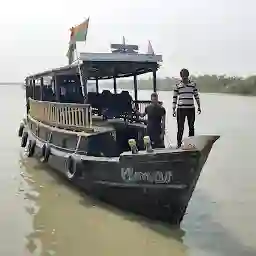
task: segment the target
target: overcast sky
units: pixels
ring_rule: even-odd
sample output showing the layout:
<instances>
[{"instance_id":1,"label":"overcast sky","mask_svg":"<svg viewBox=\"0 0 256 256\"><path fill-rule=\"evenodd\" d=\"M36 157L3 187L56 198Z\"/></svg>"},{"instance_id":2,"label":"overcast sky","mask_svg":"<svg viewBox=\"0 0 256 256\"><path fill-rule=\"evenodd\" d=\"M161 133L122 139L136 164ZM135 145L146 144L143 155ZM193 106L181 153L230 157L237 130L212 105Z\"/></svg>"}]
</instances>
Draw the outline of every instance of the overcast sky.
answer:
<instances>
[{"instance_id":1,"label":"overcast sky","mask_svg":"<svg viewBox=\"0 0 256 256\"><path fill-rule=\"evenodd\" d=\"M82 22L86 17L90 16L90 22L87 41L84 51L103 52L109 51L109 44L121 42L123 34L126 38L127 43L138 44L142 52L147 50L147 40L151 40L155 52L163 55L164 62L159 75L164 76L176 76L181 68L186 67L193 73L199 74L206 73L212 73L238 75L246 75L255 73L256 65L256 17L255 12L256 0L185 0L181 1L173 0L129 0L125 1L111 0L46 0L42 1L36 0L8 0L2 4L0 10L1 45L0 50L0 81L22 81L27 74L67 64L66 52L68 47L69 29L72 25Z\"/></svg>"}]
</instances>

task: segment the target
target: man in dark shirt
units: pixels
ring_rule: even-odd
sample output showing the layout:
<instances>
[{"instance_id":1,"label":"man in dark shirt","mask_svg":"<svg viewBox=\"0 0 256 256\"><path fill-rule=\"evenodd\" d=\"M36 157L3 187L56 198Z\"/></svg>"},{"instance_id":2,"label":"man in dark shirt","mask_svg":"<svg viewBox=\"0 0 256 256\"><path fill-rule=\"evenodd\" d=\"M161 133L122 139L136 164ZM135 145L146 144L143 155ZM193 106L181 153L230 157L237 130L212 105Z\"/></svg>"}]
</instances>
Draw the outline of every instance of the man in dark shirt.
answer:
<instances>
[{"instance_id":1,"label":"man in dark shirt","mask_svg":"<svg viewBox=\"0 0 256 256\"><path fill-rule=\"evenodd\" d=\"M164 148L164 144L165 124L165 119L166 111L164 107L160 105L159 100L158 102L158 97L157 93L152 93L151 96L151 104L149 105L145 108L145 112L140 114L143 118L146 114L148 116L147 129L147 133L152 143L152 147L155 148Z\"/></svg>"}]
</instances>

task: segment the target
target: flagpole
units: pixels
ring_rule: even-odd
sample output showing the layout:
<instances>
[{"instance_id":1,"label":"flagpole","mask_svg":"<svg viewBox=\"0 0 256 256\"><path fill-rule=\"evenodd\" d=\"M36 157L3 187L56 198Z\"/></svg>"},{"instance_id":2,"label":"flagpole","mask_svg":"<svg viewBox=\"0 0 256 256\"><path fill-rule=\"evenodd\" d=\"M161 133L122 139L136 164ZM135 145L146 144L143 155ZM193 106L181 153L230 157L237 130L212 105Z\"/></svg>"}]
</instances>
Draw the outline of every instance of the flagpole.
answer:
<instances>
[{"instance_id":1,"label":"flagpole","mask_svg":"<svg viewBox=\"0 0 256 256\"><path fill-rule=\"evenodd\" d=\"M78 61L78 71L79 69L80 80L81 86L84 86L83 79L82 80L82 75L80 63L80 59L78 55L77 46L77 44L75 47L76 57Z\"/></svg>"},{"instance_id":2,"label":"flagpole","mask_svg":"<svg viewBox=\"0 0 256 256\"><path fill-rule=\"evenodd\" d=\"M76 58L78 62L78 68L80 79L80 83L83 88L84 94L85 97L87 94L87 87L85 83L84 85L84 82L82 74L83 74L81 69L80 58L78 54L77 45L76 41L75 44L75 48ZM90 16L89 18L88 16L87 21L88 19L87 30L88 30ZM85 44L86 44L87 32L86 30L85 40ZM87 84L87 79L86 82Z\"/></svg>"},{"instance_id":3,"label":"flagpole","mask_svg":"<svg viewBox=\"0 0 256 256\"><path fill-rule=\"evenodd\" d=\"M84 92L84 94L86 97L87 99L87 94L88 92L87 87L87 83L88 77L86 80L86 84L83 83L82 72L81 73L80 59L78 58L79 60L79 62L78 67L79 65L80 78L81 84L83 88ZM86 46L86 41L88 32L90 17L90 16L86 19L84 20L88 20L87 31L86 30L85 42L84 42ZM78 57L77 49L76 47L76 51L77 57Z\"/></svg>"}]
</instances>

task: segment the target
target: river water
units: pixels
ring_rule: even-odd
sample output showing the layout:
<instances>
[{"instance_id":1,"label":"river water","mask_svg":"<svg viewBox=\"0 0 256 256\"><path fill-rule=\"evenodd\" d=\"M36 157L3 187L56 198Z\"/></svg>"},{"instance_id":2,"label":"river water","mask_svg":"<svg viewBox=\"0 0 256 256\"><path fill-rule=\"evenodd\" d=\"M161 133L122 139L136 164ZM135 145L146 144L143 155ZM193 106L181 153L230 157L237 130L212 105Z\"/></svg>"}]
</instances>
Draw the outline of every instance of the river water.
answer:
<instances>
[{"instance_id":1,"label":"river water","mask_svg":"<svg viewBox=\"0 0 256 256\"><path fill-rule=\"evenodd\" d=\"M120 211L109 206L95 202L70 186L51 171L34 160L24 158L17 133L19 122L23 118L25 110L24 103L24 91L18 86L1 86L0 91L1 121L1 141L0 202L0 255L6 256L37 255L80 256L84 255L103 256L124 256L128 255L149 256L153 255L164 256L216 256L228 255L237 256L256 256L256 230L254 224L256 213L256 173L255 164L256 120L256 98L213 94L201 94L202 108L202 114L196 119L196 134L220 134L221 138L215 144L204 168L183 222L179 228L173 228L165 224L149 221L137 216ZM175 143L176 124L171 115L171 92L161 92L160 97L169 112L167 119L169 131L167 135L168 139ZM145 99L149 98L150 92L142 91L140 97Z\"/></svg>"}]
</instances>

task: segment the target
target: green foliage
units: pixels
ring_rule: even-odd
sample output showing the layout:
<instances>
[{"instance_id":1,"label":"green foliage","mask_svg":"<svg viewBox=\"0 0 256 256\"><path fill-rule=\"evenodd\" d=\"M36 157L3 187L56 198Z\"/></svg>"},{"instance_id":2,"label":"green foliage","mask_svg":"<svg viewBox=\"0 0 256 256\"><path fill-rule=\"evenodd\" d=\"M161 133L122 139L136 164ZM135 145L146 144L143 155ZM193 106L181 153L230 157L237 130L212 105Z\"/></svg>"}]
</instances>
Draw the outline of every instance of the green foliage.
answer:
<instances>
[{"instance_id":1,"label":"green foliage","mask_svg":"<svg viewBox=\"0 0 256 256\"><path fill-rule=\"evenodd\" d=\"M224 75L220 76L214 75L205 75L201 76L191 76L191 79L197 83L198 88L200 92L221 93L231 93L245 95L256 95L256 76L246 77L248 78L236 77L229 77ZM175 85L179 79L175 78L166 77L166 78L157 80L157 86L158 90L168 91L173 89ZM153 84L152 79L144 79L142 80L138 80L138 88L141 90L152 90ZM133 89L133 81L122 81L121 78L118 82L118 87L125 89Z\"/></svg>"}]
</instances>

